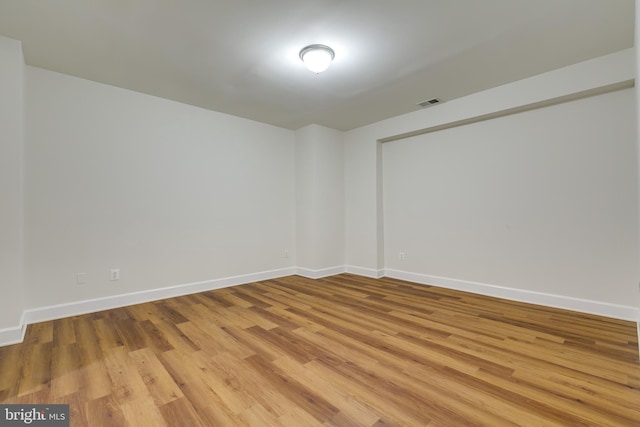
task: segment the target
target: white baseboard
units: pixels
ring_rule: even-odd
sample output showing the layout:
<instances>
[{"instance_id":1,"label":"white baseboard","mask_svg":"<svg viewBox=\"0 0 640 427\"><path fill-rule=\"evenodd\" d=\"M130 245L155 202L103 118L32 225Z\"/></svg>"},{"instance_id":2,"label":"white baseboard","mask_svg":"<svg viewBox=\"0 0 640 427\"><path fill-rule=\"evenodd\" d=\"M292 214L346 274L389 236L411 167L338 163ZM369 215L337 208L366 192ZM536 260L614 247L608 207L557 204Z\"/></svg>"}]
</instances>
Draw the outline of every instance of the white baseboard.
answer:
<instances>
[{"instance_id":1,"label":"white baseboard","mask_svg":"<svg viewBox=\"0 0 640 427\"><path fill-rule=\"evenodd\" d=\"M295 267L261 272L191 283L169 287L112 296L26 310L23 318L26 324L36 323L105 310L185 295L265 280L272 279L295 274ZM0 346L5 342L0 340Z\"/></svg>"},{"instance_id":2,"label":"white baseboard","mask_svg":"<svg viewBox=\"0 0 640 427\"><path fill-rule=\"evenodd\" d=\"M26 330L27 324L25 321L24 311L21 317L19 326L8 328L0 329L0 347L3 346L20 343L23 342Z\"/></svg>"},{"instance_id":3,"label":"white baseboard","mask_svg":"<svg viewBox=\"0 0 640 427\"><path fill-rule=\"evenodd\" d=\"M522 302L530 303L638 322L638 336L640 341L640 311L637 307L619 305L537 292L510 288L480 283L390 269L378 270L355 266L338 266L317 270L293 267L192 283L157 289L69 303L25 310L18 326L0 330L0 346L14 344L22 342L28 324L68 317L185 295L297 274L308 278L317 279L346 272L372 278L389 277L421 284L437 286Z\"/></svg>"},{"instance_id":4,"label":"white baseboard","mask_svg":"<svg viewBox=\"0 0 640 427\"><path fill-rule=\"evenodd\" d=\"M317 270L298 267L296 269L296 274L306 278L317 279L343 273L345 272L345 266L334 266L336 267L331 267Z\"/></svg>"},{"instance_id":5,"label":"white baseboard","mask_svg":"<svg viewBox=\"0 0 640 427\"><path fill-rule=\"evenodd\" d=\"M345 272L370 278L380 278L384 277L385 269L377 269L379 270L369 268L347 265L345 268Z\"/></svg>"},{"instance_id":6,"label":"white baseboard","mask_svg":"<svg viewBox=\"0 0 640 427\"><path fill-rule=\"evenodd\" d=\"M415 273L389 269L385 269L385 276L421 284L429 285L458 290L515 301L528 303L586 313L630 321L638 321L640 313L636 307L608 303L525 290L503 287L481 283Z\"/></svg>"}]
</instances>

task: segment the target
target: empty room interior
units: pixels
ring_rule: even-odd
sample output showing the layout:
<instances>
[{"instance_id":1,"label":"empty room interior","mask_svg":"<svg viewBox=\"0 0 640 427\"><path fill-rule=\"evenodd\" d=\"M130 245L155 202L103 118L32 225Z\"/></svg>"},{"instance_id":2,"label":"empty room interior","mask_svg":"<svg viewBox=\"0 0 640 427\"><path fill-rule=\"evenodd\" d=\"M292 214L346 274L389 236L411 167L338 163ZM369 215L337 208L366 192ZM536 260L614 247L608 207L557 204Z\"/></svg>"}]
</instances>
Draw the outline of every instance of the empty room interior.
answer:
<instances>
[{"instance_id":1,"label":"empty room interior","mask_svg":"<svg viewBox=\"0 0 640 427\"><path fill-rule=\"evenodd\" d=\"M35 405L61 405L71 426L636 426L640 425L640 237L636 27L640 17L634 0L569 0L227 1L0 1L0 424L25 417Z\"/></svg>"}]
</instances>

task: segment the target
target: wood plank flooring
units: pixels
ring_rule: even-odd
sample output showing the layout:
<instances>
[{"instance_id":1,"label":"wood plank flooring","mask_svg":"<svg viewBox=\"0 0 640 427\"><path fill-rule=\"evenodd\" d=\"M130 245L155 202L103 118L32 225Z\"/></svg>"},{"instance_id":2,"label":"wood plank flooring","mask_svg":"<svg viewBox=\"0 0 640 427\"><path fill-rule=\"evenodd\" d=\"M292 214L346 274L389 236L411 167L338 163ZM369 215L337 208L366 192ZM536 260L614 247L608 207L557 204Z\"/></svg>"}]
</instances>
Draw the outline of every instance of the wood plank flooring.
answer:
<instances>
[{"instance_id":1,"label":"wood plank flooring","mask_svg":"<svg viewBox=\"0 0 640 427\"><path fill-rule=\"evenodd\" d=\"M0 348L0 403L70 403L71 426L513 426L640 426L640 379L636 327L634 323L513 302L385 278L374 280L346 274L315 280L292 276L28 326L25 343Z\"/></svg>"}]
</instances>

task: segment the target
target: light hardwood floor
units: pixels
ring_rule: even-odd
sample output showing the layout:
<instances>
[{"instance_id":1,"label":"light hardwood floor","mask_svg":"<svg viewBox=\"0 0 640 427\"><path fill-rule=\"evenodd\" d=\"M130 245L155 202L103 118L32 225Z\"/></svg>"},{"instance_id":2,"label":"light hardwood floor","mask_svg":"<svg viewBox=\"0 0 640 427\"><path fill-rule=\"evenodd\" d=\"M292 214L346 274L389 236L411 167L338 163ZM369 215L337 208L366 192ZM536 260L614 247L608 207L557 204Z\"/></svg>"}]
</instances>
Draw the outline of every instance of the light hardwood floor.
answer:
<instances>
[{"instance_id":1,"label":"light hardwood floor","mask_svg":"<svg viewBox=\"0 0 640 427\"><path fill-rule=\"evenodd\" d=\"M535 426L640 426L640 371L635 323L507 301L391 279L371 279L345 274L315 281L294 276L32 325L23 344L0 348L0 403L70 403L72 426L403 426L493 426L512 425Z\"/></svg>"}]
</instances>

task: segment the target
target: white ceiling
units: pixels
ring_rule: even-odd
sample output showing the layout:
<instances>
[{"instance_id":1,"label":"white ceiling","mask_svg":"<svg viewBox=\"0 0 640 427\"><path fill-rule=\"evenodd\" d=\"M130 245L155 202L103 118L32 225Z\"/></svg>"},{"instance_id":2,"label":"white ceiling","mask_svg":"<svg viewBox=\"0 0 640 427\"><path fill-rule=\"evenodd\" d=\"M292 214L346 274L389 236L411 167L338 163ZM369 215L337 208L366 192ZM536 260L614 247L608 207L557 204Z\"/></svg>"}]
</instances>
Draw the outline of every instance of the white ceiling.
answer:
<instances>
[{"instance_id":1,"label":"white ceiling","mask_svg":"<svg viewBox=\"0 0 640 427\"><path fill-rule=\"evenodd\" d=\"M436 96L445 101L633 46L634 0L161 0L0 0L0 35L21 40L27 64L292 129L315 123L343 131L419 109L416 103ZM317 76L305 69L298 57L299 49L314 42L329 45L336 51L335 61L327 71Z\"/></svg>"}]
</instances>

